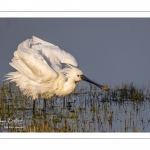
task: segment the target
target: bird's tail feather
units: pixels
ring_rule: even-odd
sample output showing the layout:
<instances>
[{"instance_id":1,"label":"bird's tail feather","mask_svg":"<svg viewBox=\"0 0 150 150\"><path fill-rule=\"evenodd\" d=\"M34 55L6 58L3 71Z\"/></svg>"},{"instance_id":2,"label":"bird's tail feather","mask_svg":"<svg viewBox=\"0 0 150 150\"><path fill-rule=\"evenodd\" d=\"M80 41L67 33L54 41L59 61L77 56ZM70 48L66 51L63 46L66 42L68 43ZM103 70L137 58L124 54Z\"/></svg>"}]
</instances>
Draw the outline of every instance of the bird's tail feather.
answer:
<instances>
[{"instance_id":1,"label":"bird's tail feather","mask_svg":"<svg viewBox=\"0 0 150 150\"><path fill-rule=\"evenodd\" d=\"M9 80L12 82L17 82L19 79L21 75L18 71L16 72L10 72L4 76L7 78L5 79L6 81Z\"/></svg>"}]
</instances>

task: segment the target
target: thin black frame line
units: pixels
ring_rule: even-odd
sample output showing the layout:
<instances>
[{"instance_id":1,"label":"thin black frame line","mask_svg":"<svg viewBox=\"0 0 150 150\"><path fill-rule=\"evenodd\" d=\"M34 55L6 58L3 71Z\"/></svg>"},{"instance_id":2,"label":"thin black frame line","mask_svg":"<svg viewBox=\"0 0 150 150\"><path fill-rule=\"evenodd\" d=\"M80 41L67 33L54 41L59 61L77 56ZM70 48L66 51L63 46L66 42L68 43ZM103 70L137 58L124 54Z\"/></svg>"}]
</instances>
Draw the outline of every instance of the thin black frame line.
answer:
<instances>
[{"instance_id":1,"label":"thin black frame line","mask_svg":"<svg viewBox=\"0 0 150 150\"><path fill-rule=\"evenodd\" d=\"M0 15L0 19L10 18L13 19L13 18L17 19L15 18L20 19L51 19L55 18L60 19L58 18L72 19L80 19L78 18L83 19L81 18L86 19L107 19L111 18L118 19L138 19L136 18L143 19L150 19L150 16L145 16L147 17L143 16L145 17L141 16L143 17L136 16L138 17L110 17L112 16L104 17L103 16L97 17L90 17L92 16L88 17L72 17L68 16L70 17L64 16L66 17L62 16L56 16L58 17L52 16L46 17L40 16L42 17L35 17L37 16L33 17L28 17L24 16L26 17L22 16L24 17L16 16L15 17L13 16L1 17Z\"/></svg>"},{"instance_id":2,"label":"thin black frame line","mask_svg":"<svg viewBox=\"0 0 150 150\"><path fill-rule=\"evenodd\" d=\"M148 12L150 12L150 11L0 11L1 12L130 12L128 13L135 12L135 13L138 12L145 12L143 13Z\"/></svg>"}]
</instances>

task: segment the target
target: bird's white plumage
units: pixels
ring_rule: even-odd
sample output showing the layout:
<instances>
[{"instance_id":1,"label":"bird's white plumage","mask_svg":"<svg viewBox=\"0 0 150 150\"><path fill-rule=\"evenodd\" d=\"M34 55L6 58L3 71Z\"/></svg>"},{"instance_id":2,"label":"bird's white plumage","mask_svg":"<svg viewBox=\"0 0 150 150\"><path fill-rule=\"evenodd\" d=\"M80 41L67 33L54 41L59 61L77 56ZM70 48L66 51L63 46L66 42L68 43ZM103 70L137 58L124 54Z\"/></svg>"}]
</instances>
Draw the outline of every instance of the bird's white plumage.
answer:
<instances>
[{"instance_id":1,"label":"bird's white plumage","mask_svg":"<svg viewBox=\"0 0 150 150\"><path fill-rule=\"evenodd\" d=\"M10 65L18 71L14 72L11 72L7 74L7 79L13 82L16 82L19 87L24 94L28 96L30 96L34 99L37 99L39 95L44 98L52 97L53 95L64 96L72 92L74 89L76 85L74 82L77 73L82 75L82 71L78 70L78 65L74 57L70 54L61 49L57 46L33 36L31 39L28 39L23 42L19 44L17 51L14 52L14 57L12 58L12 62L10 62ZM62 63L67 64L69 64L65 67L63 67Z\"/></svg>"}]
</instances>

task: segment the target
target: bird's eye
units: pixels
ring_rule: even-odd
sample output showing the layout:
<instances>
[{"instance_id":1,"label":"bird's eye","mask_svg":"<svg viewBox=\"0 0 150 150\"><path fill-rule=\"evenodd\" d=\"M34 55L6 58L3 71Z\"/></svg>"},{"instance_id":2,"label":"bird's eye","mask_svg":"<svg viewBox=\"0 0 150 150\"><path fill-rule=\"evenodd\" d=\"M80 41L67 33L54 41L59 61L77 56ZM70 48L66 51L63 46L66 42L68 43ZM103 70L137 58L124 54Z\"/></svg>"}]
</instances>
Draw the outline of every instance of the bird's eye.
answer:
<instances>
[{"instance_id":1,"label":"bird's eye","mask_svg":"<svg viewBox=\"0 0 150 150\"><path fill-rule=\"evenodd\" d=\"M79 75L76 76L79 77Z\"/></svg>"}]
</instances>

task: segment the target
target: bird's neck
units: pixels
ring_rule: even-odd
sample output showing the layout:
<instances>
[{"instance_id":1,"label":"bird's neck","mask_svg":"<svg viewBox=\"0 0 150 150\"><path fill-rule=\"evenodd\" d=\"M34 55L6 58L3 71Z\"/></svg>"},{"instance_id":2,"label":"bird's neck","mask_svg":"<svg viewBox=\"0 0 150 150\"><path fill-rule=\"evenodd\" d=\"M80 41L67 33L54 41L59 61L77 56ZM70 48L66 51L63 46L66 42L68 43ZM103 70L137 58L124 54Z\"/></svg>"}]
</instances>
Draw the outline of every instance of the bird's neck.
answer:
<instances>
[{"instance_id":1,"label":"bird's neck","mask_svg":"<svg viewBox=\"0 0 150 150\"><path fill-rule=\"evenodd\" d=\"M57 92L58 90L57 95L60 96L65 96L71 93L72 93L76 86L76 84L70 80L68 78L68 81L67 81L62 84L61 85L60 87L59 85Z\"/></svg>"},{"instance_id":2,"label":"bird's neck","mask_svg":"<svg viewBox=\"0 0 150 150\"><path fill-rule=\"evenodd\" d=\"M76 85L75 83L69 80L66 82L65 83L63 87L64 92L68 92L69 95L74 89L75 89Z\"/></svg>"}]
</instances>

